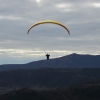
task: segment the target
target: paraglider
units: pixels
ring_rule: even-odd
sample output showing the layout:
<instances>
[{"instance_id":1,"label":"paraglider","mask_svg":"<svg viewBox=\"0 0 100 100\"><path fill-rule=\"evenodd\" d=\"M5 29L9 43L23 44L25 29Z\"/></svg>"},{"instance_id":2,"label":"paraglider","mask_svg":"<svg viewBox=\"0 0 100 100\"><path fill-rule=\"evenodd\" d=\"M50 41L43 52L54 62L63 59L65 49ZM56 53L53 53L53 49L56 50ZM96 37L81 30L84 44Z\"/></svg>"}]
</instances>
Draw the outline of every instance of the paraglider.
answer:
<instances>
[{"instance_id":1,"label":"paraglider","mask_svg":"<svg viewBox=\"0 0 100 100\"><path fill-rule=\"evenodd\" d=\"M43 24L49 23L59 25L66 29L69 35L70 35L70 32L68 28L64 25L59 22L50 20L44 20L46 21L41 21L34 24L29 28L27 34L28 34L30 30L34 27L38 25Z\"/></svg>"},{"instance_id":2,"label":"paraglider","mask_svg":"<svg viewBox=\"0 0 100 100\"><path fill-rule=\"evenodd\" d=\"M27 34L29 33L31 29L38 25L42 24L46 24L49 23L58 25L66 29L69 35L70 35L70 31L69 30L66 26L59 22L51 20L43 20L45 21L41 21L34 24L28 29ZM48 61L49 59L50 54L48 54L46 55L47 59Z\"/></svg>"}]
</instances>

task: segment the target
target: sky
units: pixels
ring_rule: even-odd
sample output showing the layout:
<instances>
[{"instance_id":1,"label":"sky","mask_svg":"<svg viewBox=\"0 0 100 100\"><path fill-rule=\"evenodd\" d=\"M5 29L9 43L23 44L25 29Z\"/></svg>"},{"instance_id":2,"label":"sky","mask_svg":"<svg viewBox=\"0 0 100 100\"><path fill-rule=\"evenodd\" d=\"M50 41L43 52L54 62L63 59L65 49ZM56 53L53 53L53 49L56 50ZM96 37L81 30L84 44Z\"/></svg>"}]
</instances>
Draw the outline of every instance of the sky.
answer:
<instances>
[{"instance_id":1,"label":"sky","mask_svg":"<svg viewBox=\"0 0 100 100\"><path fill-rule=\"evenodd\" d=\"M0 64L22 64L27 63L32 61L36 61L46 59L45 55L48 53L50 54L50 58L55 58L67 55L74 53L81 54L100 55L100 0L48 0L0 0ZM52 24L45 24L39 25L30 30L30 34L27 34L27 31L31 25L44 20L53 20L61 23L65 25L70 31L70 35L68 35L68 33L65 29L58 25Z\"/></svg>"}]
</instances>

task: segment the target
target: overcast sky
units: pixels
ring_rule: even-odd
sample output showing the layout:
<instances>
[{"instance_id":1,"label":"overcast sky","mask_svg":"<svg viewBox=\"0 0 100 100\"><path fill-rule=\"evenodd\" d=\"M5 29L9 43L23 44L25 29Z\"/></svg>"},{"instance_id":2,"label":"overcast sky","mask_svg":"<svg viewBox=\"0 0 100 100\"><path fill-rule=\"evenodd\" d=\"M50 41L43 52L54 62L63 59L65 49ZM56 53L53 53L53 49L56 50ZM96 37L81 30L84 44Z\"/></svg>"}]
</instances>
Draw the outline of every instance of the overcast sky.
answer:
<instances>
[{"instance_id":1,"label":"overcast sky","mask_svg":"<svg viewBox=\"0 0 100 100\"><path fill-rule=\"evenodd\" d=\"M54 58L74 53L83 54L100 55L100 0L49 0L0 0L0 64L16 64L27 63L33 61L39 60L46 59L45 54L47 53L51 54L50 58ZM27 31L29 27L33 24L43 20L54 20L59 22L63 24L68 27L70 31L70 35L68 35L67 31L63 28L60 26L52 24L45 24L39 25L35 27L31 30L29 34L27 34Z\"/></svg>"}]
</instances>

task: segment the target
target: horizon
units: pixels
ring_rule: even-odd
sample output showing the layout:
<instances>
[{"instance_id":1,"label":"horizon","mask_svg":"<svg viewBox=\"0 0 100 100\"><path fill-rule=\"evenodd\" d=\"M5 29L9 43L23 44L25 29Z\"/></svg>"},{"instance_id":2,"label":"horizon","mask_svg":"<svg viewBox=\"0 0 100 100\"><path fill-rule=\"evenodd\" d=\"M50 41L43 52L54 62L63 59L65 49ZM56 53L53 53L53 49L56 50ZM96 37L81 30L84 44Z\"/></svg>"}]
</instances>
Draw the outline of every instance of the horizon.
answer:
<instances>
[{"instance_id":1,"label":"horizon","mask_svg":"<svg viewBox=\"0 0 100 100\"><path fill-rule=\"evenodd\" d=\"M19 61L18 63L15 63L16 61L13 63L12 62L0 64L1 65L13 64L26 64L32 62L38 61L47 60L46 57L45 55L45 58L37 59L33 59L35 60L31 59L27 60L27 58L25 63L25 59L24 57L24 62ZM50 57L50 59L54 59L63 57L76 54L77 55L85 55L98 56L98 54L93 55L91 54L83 54L74 53L70 54L62 56L54 57ZM23 59L22 58L22 60L23 60Z\"/></svg>"}]
</instances>

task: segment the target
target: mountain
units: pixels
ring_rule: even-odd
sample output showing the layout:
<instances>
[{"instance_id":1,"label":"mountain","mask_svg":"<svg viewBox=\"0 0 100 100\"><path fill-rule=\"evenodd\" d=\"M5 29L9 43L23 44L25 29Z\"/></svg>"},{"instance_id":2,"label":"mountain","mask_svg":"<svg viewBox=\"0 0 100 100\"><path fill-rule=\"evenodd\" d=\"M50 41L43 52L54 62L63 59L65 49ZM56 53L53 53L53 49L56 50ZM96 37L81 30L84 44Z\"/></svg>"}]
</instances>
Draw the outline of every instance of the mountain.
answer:
<instances>
[{"instance_id":1,"label":"mountain","mask_svg":"<svg viewBox=\"0 0 100 100\"><path fill-rule=\"evenodd\" d=\"M75 54L76 53L72 54L58 58L48 60L44 60L33 62L27 64L25 65L29 68L100 68L100 55L83 55Z\"/></svg>"},{"instance_id":2,"label":"mountain","mask_svg":"<svg viewBox=\"0 0 100 100\"><path fill-rule=\"evenodd\" d=\"M57 68L59 69L55 68L43 68L39 69L24 69L8 71L1 71L0 74L0 87L4 87L21 88L30 88L28 87L36 89L41 88L41 89L50 88L56 88L66 86L74 86L79 84L83 84L87 82L91 83L93 82L100 83L100 68L85 68L81 69L77 68Z\"/></svg>"},{"instance_id":3,"label":"mountain","mask_svg":"<svg viewBox=\"0 0 100 100\"><path fill-rule=\"evenodd\" d=\"M28 89L21 89L5 94L0 96L0 100L100 100L100 84L98 85L84 85L80 86L68 87L57 89L51 90L39 91Z\"/></svg>"},{"instance_id":4,"label":"mountain","mask_svg":"<svg viewBox=\"0 0 100 100\"><path fill-rule=\"evenodd\" d=\"M83 55L75 54L72 54L58 58L48 60L44 60L36 61L25 64L14 64L0 65L0 95L2 94L5 94L0 97L0 100L26 100L28 97L28 100L33 100L31 99L38 100L36 99L41 100L66 100L99 100L100 98L100 73L100 55ZM31 88L29 89L23 89L21 88ZM74 88L70 88L73 86L74 86ZM16 90L18 91L14 91L14 90L18 89ZM15 92L9 92L12 91L13 91ZM22 90L18 90L19 89L21 89ZM66 87L68 88L63 88ZM8 93L6 94L3 93Z\"/></svg>"},{"instance_id":5,"label":"mountain","mask_svg":"<svg viewBox=\"0 0 100 100\"><path fill-rule=\"evenodd\" d=\"M100 68L100 55L85 55L75 54L76 53L65 56L53 59L48 60L44 60L36 61L25 64L12 64L0 65L0 71L6 70L10 70L23 69L28 69L43 68Z\"/></svg>"}]
</instances>

